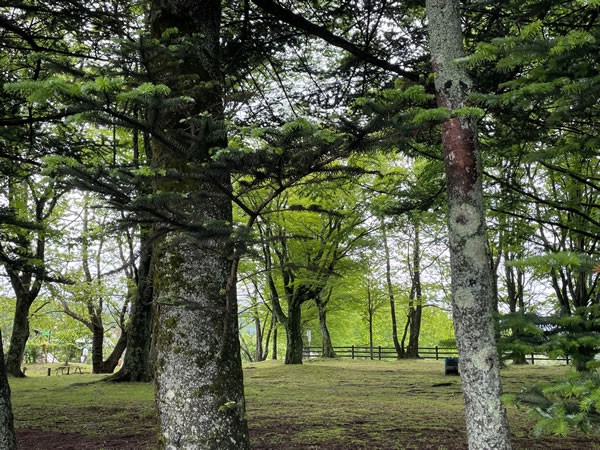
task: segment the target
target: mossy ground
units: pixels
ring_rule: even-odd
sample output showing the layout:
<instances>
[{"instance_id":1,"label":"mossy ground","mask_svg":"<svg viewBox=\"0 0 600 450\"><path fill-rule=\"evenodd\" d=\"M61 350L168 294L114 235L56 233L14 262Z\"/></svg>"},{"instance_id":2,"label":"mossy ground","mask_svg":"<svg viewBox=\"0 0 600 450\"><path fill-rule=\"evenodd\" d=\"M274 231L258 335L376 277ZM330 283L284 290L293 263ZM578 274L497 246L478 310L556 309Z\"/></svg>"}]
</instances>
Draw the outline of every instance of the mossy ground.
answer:
<instances>
[{"instance_id":1,"label":"mossy ground","mask_svg":"<svg viewBox=\"0 0 600 450\"><path fill-rule=\"evenodd\" d=\"M424 360L400 361L312 360L300 366L285 366L277 361L251 364L245 367L247 411L253 449L466 449L460 380L457 376L444 376L443 361ZM19 447L27 450L56 448L121 449L154 448L155 418L152 384L100 382L105 376L86 374L82 375L46 376L46 366L30 367L26 379L11 379L16 424L21 440ZM533 437L533 421L525 411L509 406L509 416L516 449L600 449L600 436L586 436L575 434L566 438L555 436ZM517 392L524 383L555 379L570 369L554 366L510 366L502 371L504 391Z\"/></svg>"}]
</instances>

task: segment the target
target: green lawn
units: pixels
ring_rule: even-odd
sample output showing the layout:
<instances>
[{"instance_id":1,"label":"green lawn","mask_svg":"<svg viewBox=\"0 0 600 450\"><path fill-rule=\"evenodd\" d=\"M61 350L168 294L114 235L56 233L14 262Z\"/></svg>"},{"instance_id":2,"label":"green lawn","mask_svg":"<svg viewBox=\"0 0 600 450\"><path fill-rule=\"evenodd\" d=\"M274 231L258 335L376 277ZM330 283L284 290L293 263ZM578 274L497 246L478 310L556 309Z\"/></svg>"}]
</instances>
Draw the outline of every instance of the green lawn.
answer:
<instances>
[{"instance_id":1,"label":"green lawn","mask_svg":"<svg viewBox=\"0 0 600 450\"><path fill-rule=\"evenodd\" d=\"M443 360L398 361L314 360L299 366L285 366L280 362L255 363L245 366L247 412L253 446L257 449L449 449L466 448L460 381L457 376L444 376ZM99 382L104 377L90 374L79 375L47 376L46 366L29 367L27 379L11 379L16 422L23 449L48 448L48 443L60 438L64 449L69 442L85 442L88 448L151 448L155 429L155 417L151 384L109 383ZM515 448L528 449L600 449L600 437L576 435L564 438L554 436L534 437L532 433L533 422L524 411L508 407ZM505 392L517 392L523 382L555 379L569 369L558 366L511 367L503 370Z\"/></svg>"}]
</instances>

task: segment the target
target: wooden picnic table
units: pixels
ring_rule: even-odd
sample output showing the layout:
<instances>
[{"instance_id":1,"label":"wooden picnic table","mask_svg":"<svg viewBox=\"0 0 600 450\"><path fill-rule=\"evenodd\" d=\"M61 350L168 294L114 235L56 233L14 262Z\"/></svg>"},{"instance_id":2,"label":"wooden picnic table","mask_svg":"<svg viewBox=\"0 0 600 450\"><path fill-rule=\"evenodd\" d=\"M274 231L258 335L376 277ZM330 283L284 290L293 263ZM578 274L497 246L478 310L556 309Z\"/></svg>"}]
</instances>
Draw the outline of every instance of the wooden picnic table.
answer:
<instances>
[{"instance_id":1,"label":"wooden picnic table","mask_svg":"<svg viewBox=\"0 0 600 450\"><path fill-rule=\"evenodd\" d=\"M58 375L59 370L62 376L63 375L64 375L66 370L66 375L68 375L71 373L71 369L73 370L72 373L75 374L77 373L82 374L82 369L80 366L64 365L63 366L59 366L55 368L55 375Z\"/></svg>"}]
</instances>

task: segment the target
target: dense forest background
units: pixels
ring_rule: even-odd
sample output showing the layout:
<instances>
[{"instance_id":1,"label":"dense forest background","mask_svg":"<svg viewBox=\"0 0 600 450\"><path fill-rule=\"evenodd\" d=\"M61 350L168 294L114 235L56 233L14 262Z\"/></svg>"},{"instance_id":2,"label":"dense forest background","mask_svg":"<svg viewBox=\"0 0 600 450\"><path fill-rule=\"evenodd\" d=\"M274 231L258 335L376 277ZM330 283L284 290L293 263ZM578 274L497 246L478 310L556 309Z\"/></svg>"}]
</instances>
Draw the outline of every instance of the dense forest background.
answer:
<instances>
[{"instance_id":1,"label":"dense forest background","mask_svg":"<svg viewBox=\"0 0 600 450\"><path fill-rule=\"evenodd\" d=\"M492 315L501 360L523 364L530 353L570 357L580 373L596 371L599 336L600 135L599 2L595 0L494 2L474 0L460 2L382 1L116 1L38 0L0 3L0 264L0 318L7 373L22 377L22 362L48 359L48 353L62 361L74 361L88 347L94 373L111 373L124 358L121 376L134 381L159 377L158 405L178 389L170 369L186 361L204 360L198 370L238 374L239 355L249 362L278 357L291 365L301 363L303 346L316 346L323 357L335 357L334 345L394 346L398 358L419 356L419 347L459 345L470 317L460 312L482 302L481 321ZM457 9L459 53L436 60L440 48L432 31L437 7ZM459 278L463 261L479 262L491 276L487 298L475 298ZM470 172L483 197L462 199L449 170L455 159ZM447 145L452 124L460 122L462 130L472 130L473 160L464 160ZM227 402L244 403L233 375ZM485 213L485 223L471 228L469 208ZM467 238L461 236L481 235L486 248Z\"/></svg>"}]
</instances>

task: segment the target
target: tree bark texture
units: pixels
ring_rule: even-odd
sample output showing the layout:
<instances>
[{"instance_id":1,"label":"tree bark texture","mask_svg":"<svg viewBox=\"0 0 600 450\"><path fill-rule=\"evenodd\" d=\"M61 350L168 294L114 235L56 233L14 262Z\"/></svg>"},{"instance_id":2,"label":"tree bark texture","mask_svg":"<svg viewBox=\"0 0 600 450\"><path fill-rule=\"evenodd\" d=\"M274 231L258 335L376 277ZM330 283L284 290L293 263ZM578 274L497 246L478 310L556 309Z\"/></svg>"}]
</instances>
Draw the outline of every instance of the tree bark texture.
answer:
<instances>
[{"instance_id":1,"label":"tree bark texture","mask_svg":"<svg viewBox=\"0 0 600 450\"><path fill-rule=\"evenodd\" d=\"M148 238L148 233L142 230L140 258L138 272L137 288L131 310L129 325L127 329L127 349L121 370L112 377L110 381L148 382L152 380L152 367L150 355L152 336L152 309L153 290L151 262L152 258L152 245Z\"/></svg>"},{"instance_id":2,"label":"tree bark texture","mask_svg":"<svg viewBox=\"0 0 600 450\"><path fill-rule=\"evenodd\" d=\"M16 295L16 305L13 323L13 328L11 336L9 350L6 359L6 372L10 375L16 377L25 377L21 367L27 342L30 334L29 325L29 312L31 305L30 296L25 293Z\"/></svg>"},{"instance_id":3,"label":"tree bark texture","mask_svg":"<svg viewBox=\"0 0 600 450\"><path fill-rule=\"evenodd\" d=\"M92 345L92 349L91 353L92 359L92 370L94 374L103 373L107 373L103 371L103 355L104 333L104 328L101 317L91 316ZM89 311L93 311L91 307Z\"/></svg>"},{"instance_id":4,"label":"tree bark texture","mask_svg":"<svg viewBox=\"0 0 600 450\"><path fill-rule=\"evenodd\" d=\"M448 206L448 224L450 247L454 326L460 360L460 372L462 380L469 449L511 449L507 417L500 399L501 389L498 358L492 310L493 294L492 277L484 231L483 201L480 160L475 135L475 126L472 121L458 117L452 117L442 124L442 136L447 184ZM471 80L457 60L465 55L460 20L458 0L427 0L426 4L432 63L436 77L435 84L438 104L452 110L465 106L465 102L471 86Z\"/></svg>"},{"instance_id":5,"label":"tree bark texture","mask_svg":"<svg viewBox=\"0 0 600 450\"><path fill-rule=\"evenodd\" d=\"M17 448L16 443L13 415L12 409L10 388L6 371L3 351L1 330L0 332L0 448L4 450L13 450Z\"/></svg>"},{"instance_id":6,"label":"tree bark texture","mask_svg":"<svg viewBox=\"0 0 600 450\"><path fill-rule=\"evenodd\" d=\"M285 364L302 364L302 355L303 345L301 319L302 307L301 302L290 302L288 306L287 325L285 328L286 332L287 342L286 349Z\"/></svg>"},{"instance_id":7,"label":"tree bark texture","mask_svg":"<svg viewBox=\"0 0 600 450\"><path fill-rule=\"evenodd\" d=\"M232 206L226 192L231 190L229 174L211 164L211 149L227 146L223 117L222 84L219 42L221 2L216 0L151 0L150 20L152 37L163 44L148 55L149 69L154 82L170 86L172 98L188 97L193 100L169 110L167 105L150 112L153 123L153 165L164 172L154 180L155 195L169 195L168 205L163 206L156 227L157 236L153 249L155 320L155 390L159 419L160 449L248 449L249 443L243 388L243 380L238 332L234 261L234 250L231 244Z\"/></svg>"},{"instance_id":8,"label":"tree bark texture","mask_svg":"<svg viewBox=\"0 0 600 450\"><path fill-rule=\"evenodd\" d=\"M322 339L322 357L327 358L335 358L336 356L327 324L327 315L326 304L329 302L323 300L321 294L315 299L318 311L318 315ZM331 291L329 291L329 295L331 295Z\"/></svg>"}]
</instances>

